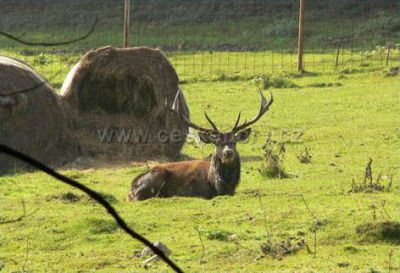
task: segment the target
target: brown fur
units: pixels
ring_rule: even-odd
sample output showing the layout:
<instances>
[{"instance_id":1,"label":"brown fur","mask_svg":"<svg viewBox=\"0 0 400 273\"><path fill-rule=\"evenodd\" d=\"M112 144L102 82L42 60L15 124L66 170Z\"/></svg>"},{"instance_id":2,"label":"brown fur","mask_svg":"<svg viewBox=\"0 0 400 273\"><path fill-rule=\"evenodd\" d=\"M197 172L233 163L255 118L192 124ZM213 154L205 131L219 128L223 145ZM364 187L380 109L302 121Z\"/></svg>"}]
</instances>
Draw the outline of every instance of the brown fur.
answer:
<instances>
[{"instance_id":1,"label":"brown fur","mask_svg":"<svg viewBox=\"0 0 400 273\"><path fill-rule=\"evenodd\" d=\"M164 164L155 167L148 172L140 175L133 181L131 191L129 195L129 200L142 200L154 197L189 196L197 196L205 198L211 198L216 194L213 185L208 180L208 175L210 167L210 161L202 160L194 160L192 161L188 161Z\"/></svg>"}]
</instances>

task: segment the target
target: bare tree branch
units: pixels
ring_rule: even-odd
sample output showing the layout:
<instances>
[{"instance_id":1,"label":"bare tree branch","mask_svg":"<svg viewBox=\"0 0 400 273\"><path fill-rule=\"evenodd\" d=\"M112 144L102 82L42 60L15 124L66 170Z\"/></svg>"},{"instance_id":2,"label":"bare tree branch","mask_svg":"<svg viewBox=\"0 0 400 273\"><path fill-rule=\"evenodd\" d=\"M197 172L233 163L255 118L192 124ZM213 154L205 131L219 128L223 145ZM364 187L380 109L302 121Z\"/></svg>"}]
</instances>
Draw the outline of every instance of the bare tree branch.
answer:
<instances>
[{"instance_id":1,"label":"bare tree branch","mask_svg":"<svg viewBox=\"0 0 400 273\"><path fill-rule=\"evenodd\" d=\"M71 40L56 42L32 42L24 40L21 39L11 34L6 32L0 31L0 35L4 36L19 43L30 46L43 46L48 47L53 46L66 45L74 43L85 39L89 37L94 31L96 27L98 21L98 17L96 16L92 25L89 31L84 35L80 37Z\"/></svg>"},{"instance_id":2,"label":"bare tree branch","mask_svg":"<svg viewBox=\"0 0 400 273\"><path fill-rule=\"evenodd\" d=\"M50 81L54 79L60 74L61 70L58 70L48 81L47 79L36 85L32 87L25 89L23 89L8 93L0 93L0 97L4 97L16 95L26 93L32 91L41 87L48 83Z\"/></svg>"},{"instance_id":3,"label":"bare tree branch","mask_svg":"<svg viewBox=\"0 0 400 273\"><path fill-rule=\"evenodd\" d=\"M205 251L205 248L201 234L201 233L198 227L193 228L197 231L202 247L202 251L199 261L200 264L203 263L203 259Z\"/></svg>"}]
</instances>

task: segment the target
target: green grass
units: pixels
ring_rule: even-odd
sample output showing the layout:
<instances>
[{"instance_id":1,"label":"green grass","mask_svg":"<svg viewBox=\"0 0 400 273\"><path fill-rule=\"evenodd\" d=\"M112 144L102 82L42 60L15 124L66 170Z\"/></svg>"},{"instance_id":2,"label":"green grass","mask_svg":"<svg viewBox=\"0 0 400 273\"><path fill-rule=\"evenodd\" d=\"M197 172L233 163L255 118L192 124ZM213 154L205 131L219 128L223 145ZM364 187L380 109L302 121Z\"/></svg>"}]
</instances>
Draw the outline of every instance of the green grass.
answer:
<instances>
[{"instance_id":1,"label":"green grass","mask_svg":"<svg viewBox=\"0 0 400 273\"><path fill-rule=\"evenodd\" d=\"M276 100L268 114L254 126L252 139L239 147L243 160L242 181L234 197L218 197L210 201L193 198L156 199L135 203L127 202L127 193L132 179L147 167L106 167L83 170L61 170L64 174L75 177L86 185L107 195L130 226L153 241L160 240L173 250L172 259L188 272L266 272L270 271L307 272L368 272L372 269L387 273L390 250L398 251L398 244L383 241L365 242L356 233L355 229L358 225L388 220L380 204L385 201L385 209L393 220L398 220L398 186L399 144L398 79L382 76L383 67L372 61L369 67L358 66L356 72L342 74L333 70L303 76L284 74L299 87L294 88L272 89ZM1 234L0 256L4 272L145 272L167 271L166 266L159 262L144 270L142 259L134 257L134 252L144 248L138 242L133 241L116 227L104 210L78 192L38 172L30 172L0 177L1 219L6 220L18 217L22 212L21 198L25 201L28 216L19 222L0 226ZM244 117L255 115L258 98L252 78L259 72L238 78L215 81L199 81L199 75L189 71L185 78L190 82L183 85L194 121L205 124L202 114L205 108L221 128L228 129L232 126L237 113L242 108ZM275 139L281 139L282 131L305 133L299 141L287 141L284 167L291 177L284 179L266 178L257 171L262 164L262 144L270 131ZM317 234L317 256L302 251L279 260L262 255L260 247L269 238L286 240L289 235L303 234L312 251L314 236L311 231L314 221L299 194L303 194L309 207L322 223ZM390 192L370 194L348 194L353 179L361 182L365 165L369 157L374 159L374 173L395 174L395 184ZM40 58L49 58L55 62L33 63L36 68L47 76L55 69L54 65L70 67L73 57L57 64L61 55L27 56L28 62ZM213 151L211 146L188 143L183 152L194 157L204 157ZM311 164L301 164L297 157L306 147L310 149L312 156ZM342 86L327 87L311 84L340 82ZM392 271L398 270L398 255L392 257ZM205 249L201 264L202 247L197 230L201 233ZM79 199L69 202L66 193L78 195ZM173 55L171 59L173 63L188 56ZM377 206L377 218L373 218L371 205ZM236 236L234 241L228 239L232 234ZM343 268L337 264L351 264ZM239 66L243 66L242 56ZM179 74L182 68L177 65Z\"/></svg>"},{"instance_id":2,"label":"green grass","mask_svg":"<svg viewBox=\"0 0 400 273\"><path fill-rule=\"evenodd\" d=\"M384 76L382 71L387 70L377 57L366 59L367 66L347 63L336 72L333 66L306 66L307 71L317 72L300 76L284 67L291 67L291 54L282 55L284 66L273 71L261 66L245 72L246 62L254 59L257 63L271 62L270 56L281 56L276 52L246 53L226 53L170 54L169 58L176 67L181 80L187 82L182 85L194 120L205 125L203 114L205 108L222 129L229 129L232 125L240 108L246 118L255 114L259 99L256 92L254 78L266 73L294 83L297 87L277 89L271 86L276 101L265 117L254 126L251 141L238 147L243 160L242 179L235 196L218 197L210 201L194 198L155 199L133 203L127 201L127 195L132 179L144 170L146 166L103 167L84 170L60 170L66 175L70 176L106 195L132 228L154 241L160 240L172 250L172 258L187 272L346 272L368 272L372 269L388 273L389 251L398 251L398 245L380 240L365 242L355 231L357 225L386 221L388 217L381 206L382 200L391 219L399 221L398 183L394 183L391 192L350 194L352 179L362 181L364 168L369 158L374 158L373 174L393 175L398 182L399 142L398 78ZM0 267L6 272L167 272L167 267L160 262L151 265L148 270L143 267L143 259L133 256L144 247L119 230L103 209L80 193L39 172L0 176L0 207L2 220L10 220L24 213L20 199L24 200L28 216L18 222L0 226ZM284 166L290 177L285 179L264 178L258 170L262 164L263 144L268 132L276 139L281 139L284 131L291 135L303 132L303 136L295 141L287 139ZM280 260L262 255L260 246L269 239L284 240L293 235L303 234L310 248L314 249L313 219L299 194L304 196L309 207L322 223L318 228L316 257L303 250ZM57 88L70 67L78 60L78 55L36 54L32 56L21 56L18 51L2 50L1 54L22 58L48 77L62 67L62 73L53 82ZM237 58L238 66L220 66L204 72L198 67L182 66L194 60L196 64L211 61L211 57L222 64ZM184 153L194 157L204 157L212 152L213 147L189 142L184 148ZM310 149L312 157L311 164L301 164L297 157L306 147ZM310 54L305 57L319 63L332 55ZM392 256L392 273L399 269L398 255ZM205 248L201 264L202 248L199 232ZM377 207L375 220L370 205ZM394 54L393 65L399 62Z\"/></svg>"}]
</instances>

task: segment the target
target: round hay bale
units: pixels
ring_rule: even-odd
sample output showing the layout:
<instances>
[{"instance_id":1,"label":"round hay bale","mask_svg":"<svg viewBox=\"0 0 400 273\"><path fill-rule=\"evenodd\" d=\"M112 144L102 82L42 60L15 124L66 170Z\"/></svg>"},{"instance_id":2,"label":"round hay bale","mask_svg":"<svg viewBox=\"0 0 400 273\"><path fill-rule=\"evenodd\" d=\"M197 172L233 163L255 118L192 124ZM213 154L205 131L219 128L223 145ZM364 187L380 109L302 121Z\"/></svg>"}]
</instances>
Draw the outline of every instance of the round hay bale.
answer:
<instances>
[{"instance_id":1,"label":"round hay bale","mask_svg":"<svg viewBox=\"0 0 400 273\"><path fill-rule=\"evenodd\" d=\"M163 158L175 159L180 156L180 152L187 136L188 128L171 109L175 97L179 86L178 77L173 67L164 55L158 50L142 47L124 49L105 47L87 52L68 74L61 89L61 95L76 117L75 127L83 156L88 156L107 159L122 160L137 160ZM183 99L180 108L189 116L189 111L186 103Z\"/></svg>"},{"instance_id":2,"label":"round hay bale","mask_svg":"<svg viewBox=\"0 0 400 273\"><path fill-rule=\"evenodd\" d=\"M67 119L62 109L59 98L48 84L41 84L46 80L25 63L15 59L0 56L0 94L5 95L10 94L9 96L0 96L0 143L6 145L30 156L38 160L43 163L53 166L57 166L66 162L69 160L68 154L73 151L66 126ZM0 153L0 172L27 168L26 164ZM10 95L15 92L27 89L38 86L38 87L28 92Z\"/></svg>"}]
</instances>

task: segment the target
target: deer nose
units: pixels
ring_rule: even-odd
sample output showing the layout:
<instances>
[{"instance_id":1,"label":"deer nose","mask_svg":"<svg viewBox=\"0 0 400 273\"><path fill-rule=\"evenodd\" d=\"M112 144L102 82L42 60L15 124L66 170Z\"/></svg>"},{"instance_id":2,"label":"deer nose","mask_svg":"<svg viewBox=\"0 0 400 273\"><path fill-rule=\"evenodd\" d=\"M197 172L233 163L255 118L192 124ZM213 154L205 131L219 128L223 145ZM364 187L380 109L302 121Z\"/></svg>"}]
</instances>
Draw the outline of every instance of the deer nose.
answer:
<instances>
[{"instance_id":1,"label":"deer nose","mask_svg":"<svg viewBox=\"0 0 400 273\"><path fill-rule=\"evenodd\" d=\"M224 152L224 156L227 158L229 158L233 157L234 154L232 150L225 150Z\"/></svg>"}]
</instances>

